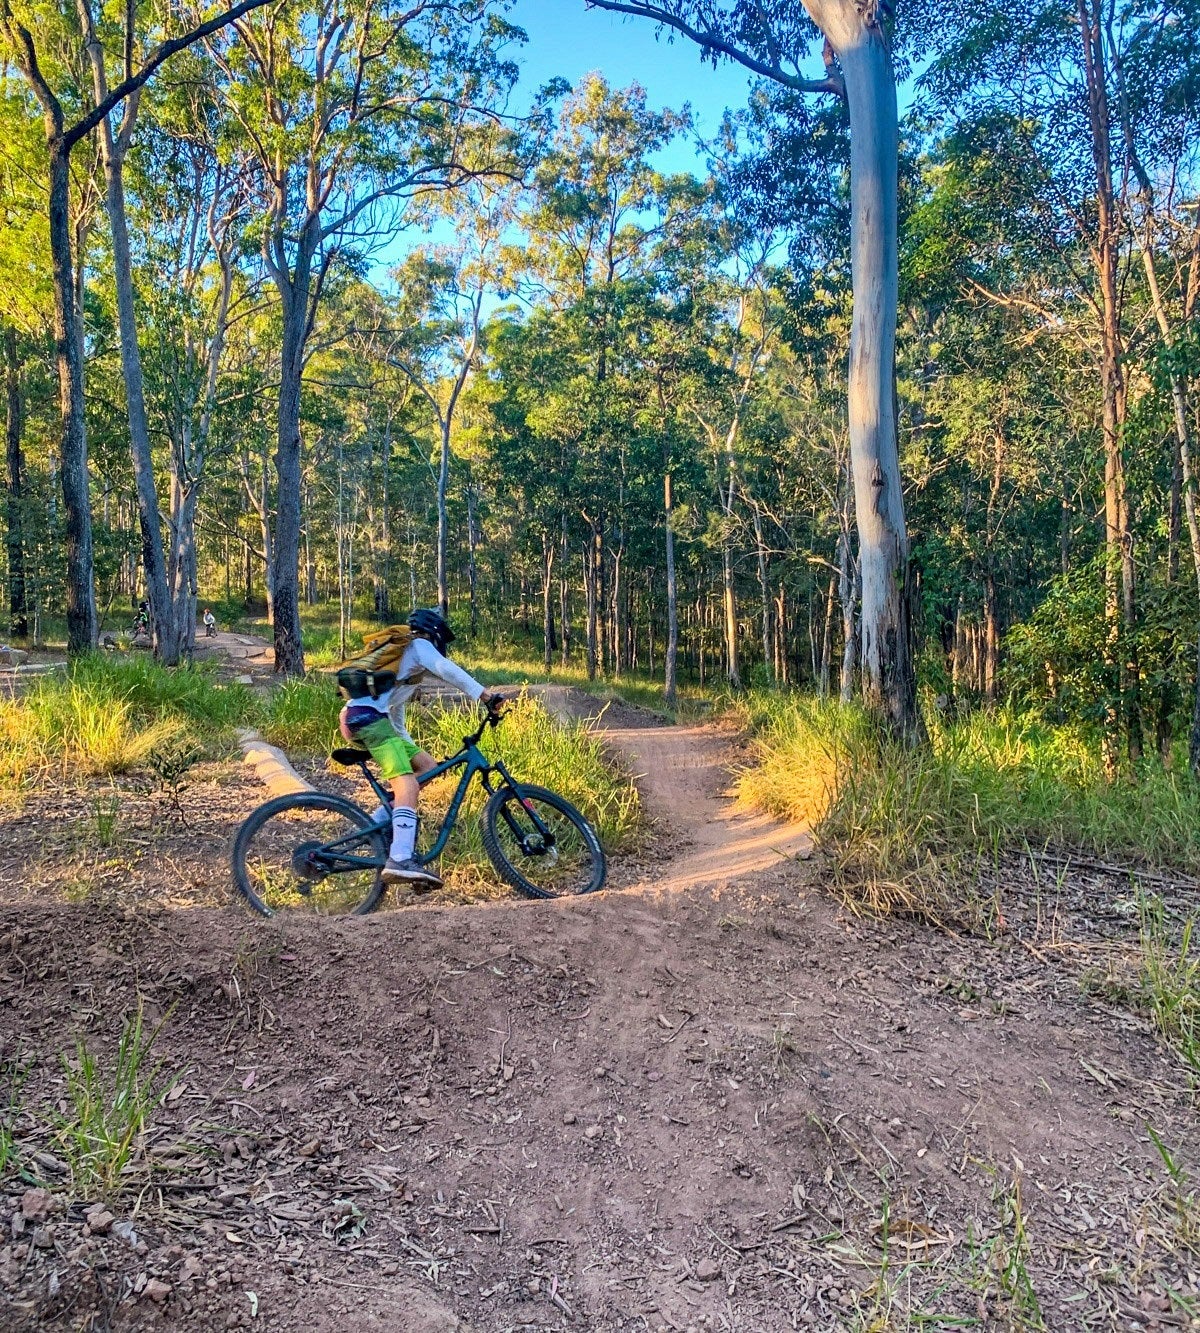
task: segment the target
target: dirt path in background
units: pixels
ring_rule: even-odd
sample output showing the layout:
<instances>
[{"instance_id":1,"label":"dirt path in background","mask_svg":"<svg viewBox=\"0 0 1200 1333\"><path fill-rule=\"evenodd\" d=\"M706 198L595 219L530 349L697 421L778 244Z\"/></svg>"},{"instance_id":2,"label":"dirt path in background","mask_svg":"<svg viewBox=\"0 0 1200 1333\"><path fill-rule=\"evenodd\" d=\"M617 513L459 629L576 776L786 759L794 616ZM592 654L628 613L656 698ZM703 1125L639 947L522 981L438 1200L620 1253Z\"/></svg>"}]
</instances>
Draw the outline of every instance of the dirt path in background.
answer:
<instances>
[{"instance_id":1,"label":"dirt path in background","mask_svg":"<svg viewBox=\"0 0 1200 1333\"><path fill-rule=\"evenodd\" d=\"M602 732L607 742L629 766L639 786L647 813L659 829L659 861L652 867L635 867L631 873L617 869L617 882L624 887L651 888L667 893L702 887L720 888L797 859L807 860L814 848L809 831L802 825L785 826L769 816L740 809L733 800L731 767L736 763L733 734L719 723L667 726L651 712L614 700L606 703L566 686L531 686L529 692L538 694L559 719L586 722Z\"/></svg>"},{"instance_id":2,"label":"dirt path in background","mask_svg":"<svg viewBox=\"0 0 1200 1333\"><path fill-rule=\"evenodd\" d=\"M730 734L710 724L683 727L639 728L609 728L604 732L609 743L629 759L650 813L668 835L670 853L655 873L636 881L638 887L651 887L665 893L705 887L719 889L812 854L811 834L802 825L785 826L768 816L739 810L732 798L727 766L730 756Z\"/></svg>"},{"instance_id":3,"label":"dirt path in background","mask_svg":"<svg viewBox=\"0 0 1200 1333\"><path fill-rule=\"evenodd\" d=\"M273 671L273 644L260 636L240 632L236 633L219 629L212 639L205 636L201 626L195 642L196 657L202 659L216 656L227 660L235 667L248 672L265 668Z\"/></svg>"},{"instance_id":4,"label":"dirt path in background","mask_svg":"<svg viewBox=\"0 0 1200 1333\"><path fill-rule=\"evenodd\" d=\"M25 1329L276 1330L280 1333L565 1333L903 1329L906 1302L924 1302L925 1328L1165 1330L1189 1326L1200 1285L1182 1186L1169 1182L1146 1125L1193 1171L1196 1110L1184 1076L1143 1021L1056 961L1084 947L1061 917L1018 922L995 944L846 916L822 889L823 867L800 831L737 813L726 795L737 738L714 725L667 729L643 712L614 703L601 720L638 775L657 833L647 852L612 869L617 890L570 902L420 903L363 920L260 922L231 905L201 908L152 839L163 818L150 821L120 874L145 876L137 909L95 901L12 901L0 908L0 1058L23 1066L16 1131L27 1170L61 1185L60 1153L31 1113L67 1105L62 1053L80 1036L107 1068L125 1016L143 1002L148 1026L164 1022L155 1053L181 1080L152 1122L135 1182L93 1226L64 1190L32 1195L9 1173L0 1194L0 1328ZM257 793L242 772L214 773L184 864L198 903L222 902L228 840ZM50 820L0 810L0 886L20 883L16 846L32 867L49 843L87 837L87 816L65 797ZM574 717L599 711L593 698L547 691L547 703Z\"/></svg>"}]
</instances>

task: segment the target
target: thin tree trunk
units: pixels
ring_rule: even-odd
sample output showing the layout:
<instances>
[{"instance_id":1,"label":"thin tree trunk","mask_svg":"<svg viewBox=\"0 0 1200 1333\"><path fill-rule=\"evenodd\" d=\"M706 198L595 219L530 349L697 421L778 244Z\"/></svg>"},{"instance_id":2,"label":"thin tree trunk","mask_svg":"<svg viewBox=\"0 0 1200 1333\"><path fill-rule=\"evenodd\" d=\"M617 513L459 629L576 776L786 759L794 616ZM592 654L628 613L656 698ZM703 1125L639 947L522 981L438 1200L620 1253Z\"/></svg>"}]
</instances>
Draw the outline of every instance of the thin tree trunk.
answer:
<instances>
[{"instance_id":1,"label":"thin tree trunk","mask_svg":"<svg viewBox=\"0 0 1200 1333\"><path fill-rule=\"evenodd\" d=\"M664 661L664 704L673 709L677 702L677 667L679 640L678 597L673 520L674 513L672 476L669 466L664 474L664 512L667 614L667 638Z\"/></svg>"},{"instance_id":2,"label":"thin tree trunk","mask_svg":"<svg viewBox=\"0 0 1200 1333\"><path fill-rule=\"evenodd\" d=\"M450 459L450 442L451 424L448 415L440 422L440 450L436 492L437 535L436 568L438 608L443 617L449 616L448 568L448 520L447 499Z\"/></svg>"},{"instance_id":3,"label":"thin tree trunk","mask_svg":"<svg viewBox=\"0 0 1200 1333\"><path fill-rule=\"evenodd\" d=\"M149 603L154 654L166 666L179 662L180 643L162 538L161 521L146 410L136 316L123 175L124 162L138 111L140 94L136 92L127 100L120 128L114 135L111 116L101 121L99 131L106 188L105 205L110 228L121 359L132 464L137 497L146 592ZM84 5L83 13L87 23L86 46L93 73L93 84L97 105L108 95L104 52L91 27L90 13Z\"/></svg>"},{"instance_id":4,"label":"thin tree trunk","mask_svg":"<svg viewBox=\"0 0 1200 1333\"><path fill-rule=\"evenodd\" d=\"M305 580L305 600L307 605L315 607L318 597L316 566L312 555L311 542L311 521L306 519L303 529ZM384 622L387 618L386 612L381 614L378 594L376 600L376 617ZM304 498L304 510L308 514L310 502L307 493Z\"/></svg>"},{"instance_id":5,"label":"thin tree trunk","mask_svg":"<svg viewBox=\"0 0 1200 1333\"><path fill-rule=\"evenodd\" d=\"M545 669L548 675L552 668L554 651L556 646L553 601L553 571L555 559L555 544L552 540L548 531L542 531L543 572L543 626L544 648L543 657Z\"/></svg>"},{"instance_id":6,"label":"thin tree trunk","mask_svg":"<svg viewBox=\"0 0 1200 1333\"><path fill-rule=\"evenodd\" d=\"M589 525L589 537L584 546L584 569L587 623L586 638L586 656L588 680L595 680L599 669L599 659L598 606L601 594L600 583L603 559L600 525L585 517Z\"/></svg>"},{"instance_id":7,"label":"thin tree trunk","mask_svg":"<svg viewBox=\"0 0 1200 1333\"><path fill-rule=\"evenodd\" d=\"M1200 523L1197 512L1187 384L1171 360L1170 384L1177 468L1173 469L1172 504L1172 526L1178 526L1177 495L1181 493L1198 588L1200 591ZM1173 347L1174 341L1154 262L1150 244L1143 238L1140 248L1152 305L1161 334L1168 349ZM1192 727L1189 738L1189 768L1200 778L1200 630L1198 632ZM1185 317L1188 304L1185 300Z\"/></svg>"},{"instance_id":8,"label":"thin tree trunk","mask_svg":"<svg viewBox=\"0 0 1200 1333\"><path fill-rule=\"evenodd\" d=\"M469 618L470 633L472 640L476 637L478 628L476 503L473 480L468 473L466 493L467 503L468 549Z\"/></svg>"},{"instance_id":9,"label":"thin tree trunk","mask_svg":"<svg viewBox=\"0 0 1200 1333\"><path fill-rule=\"evenodd\" d=\"M313 301L313 261L320 241L319 218L311 213L298 235L291 272L270 260L269 266L282 302L282 328L276 456L277 489L273 549L265 552L268 557L268 598L274 630L274 672L291 676L304 674L304 655L300 617L299 574L301 519L301 395ZM281 236L264 236L264 254L269 254L273 239L280 254L285 250Z\"/></svg>"},{"instance_id":10,"label":"thin tree trunk","mask_svg":"<svg viewBox=\"0 0 1200 1333\"><path fill-rule=\"evenodd\" d=\"M610 633L611 646L610 657L614 673L620 676L625 666L623 631L623 599L625 595L622 579L622 563L623 545L619 542L613 554L611 563L612 575L609 603L611 620Z\"/></svg>"},{"instance_id":11,"label":"thin tree trunk","mask_svg":"<svg viewBox=\"0 0 1200 1333\"><path fill-rule=\"evenodd\" d=\"M561 635L561 664L564 668L568 665L571 633L568 609L568 559L569 551L567 518L564 512L561 519L561 556L559 564L559 620Z\"/></svg>"},{"instance_id":12,"label":"thin tree trunk","mask_svg":"<svg viewBox=\"0 0 1200 1333\"><path fill-rule=\"evenodd\" d=\"M1101 345L1102 426L1104 450L1104 496L1106 553L1106 652L1118 682L1119 696L1110 703L1105 752L1106 764L1110 772L1116 768L1117 733L1124 713L1130 759L1139 758L1142 748L1135 627L1135 578L1122 445L1125 404L1119 265L1120 219L1115 199L1111 155L1110 105L1099 0L1077 0L1087 86L1090 135L1096 182L1096 251L1102 310Z\"/></svg>"},{"instance_id":13,"label":"thin tree trunk","mask_svg":"<svg viewBox=\"0 0 1200 1333\"><path fill-rule=\"evenodd\" d=\"M5 508L7 535L9 614L11 631L14 636L24 638L29 634L25 567L22 428L21 370L16 329L8 325L4 333L6 397L6 447L7 479Z\"/></svg>"},{"instance_id":14,"label":"thin tree trunk","mask_svg":"<svg viewBox=\"0 0 1200 1333\"><path fill-rule=\"evenodd\" d=\"M347 540L345 518L344 469L343 445L339 437L336 454L337 466L337 521L336 526L339 623L339 655L344 660L347 656L349 621L347 606Z\"/></svg>"},{"instance_id":15,"label":"thin tree trunk","mask_svg":"<svg viewBox=\"0 0 1200 1333\"><path fill-rule=\"evenodd\" d=\"M739 691L742 687L739 659L736 593L731 549L727 538L722 550L722 594L723 624L726 649L726 677L731 688Z\"/></svg>"},{"instance_id":16,"label":"thin tree trunk","mask_svg":"<svg viewBox=\"0 0 1200 1333\"><path fill-rule=\"evenodd\" d=\"M984 620L983 639L983 689L984 697L988 704L994 704L996 697L996 682L998 651L998 635L996 609L996 580L993 572L989 570L985 577Z\"/></svg>"},{"instance_id":17,"label":"thin tree trunk","mask_svg":"<svg viewBox=\"0 0 1200 1333\"><path fill-rule=\"evenodd\" d=\"M73 656L93 650L97 642L97 620L94 589L94 564L84 400L81 315L76 303L71 239L68 152L61 140L52 137L48 126L50 142L49 230L54 290L54 331L62 429L60 449L60 475L65 515L67 579L66 583L67 652Z\"/></svg>"},{"instance_id":18,"label":"thin tree trunk","mask_svg":"<svg viewBox=\"0 0 1200 1333\"><path fill-rule=\"evenodd\" d=\"M856 609L857 597L858 570L852 557L848 533L843 533L839 545L839 592L843 629L843 656L840 678L840 701L843 706L849 704L853 698L855 673L858 654Z\"/></svg>"},{"instance_id":19,"label":"thin tree trunk","mask_svg":"<svg viewBox=\"0 0 1200 1333\"><path fill-rule=\"evenodd\" d=\"M772 679L775 675L771 655L771 595L769 586L766 554L761 514L757 505L750 503L756 547L757 569L760 590L761 612L761 636L764 670Z\"/></svg>"},{"instance_id":20,"label":"thin tree trunk","mask_svg":"<svg viewBox=\"0 0 1200 1333\"><path fill-rule=\"evenodd\" d=\"M820 670L818 686L819 694L822 699L828 698L831 681L831 660L835 594L837 583L837 575L831 574L828 582L820 661Z\"/></svg>"},{"instance_id":21,"label":"thin tree trunk","mask_svg":"<svg viewBox=\"0 0 1200 1333\"><path fill-rule=\"evenodd\" d=\"M376 614L381 623L389 623L391 616L391 594L390 587L392 556L390 468L393 416L389 408L382 446L381 465L382 476L381 480L382 528L379 538L382 555L382 567L380 575L379 592L376 603Z\"/></svg>"},{"instance_id":22,"label":"thin tree trunk","mask_svg":"<svg viewBox=\"0 0 1200 1333\"><path fill-rule=\"evenodd\" d=\"M779 586L776 601L775 641L776 645L776 678L781 684L788 685L791 679L791 670L788 652L788 638L789 624L787 610L786 591L782 581Z\"/></svg>"}]
</instances>

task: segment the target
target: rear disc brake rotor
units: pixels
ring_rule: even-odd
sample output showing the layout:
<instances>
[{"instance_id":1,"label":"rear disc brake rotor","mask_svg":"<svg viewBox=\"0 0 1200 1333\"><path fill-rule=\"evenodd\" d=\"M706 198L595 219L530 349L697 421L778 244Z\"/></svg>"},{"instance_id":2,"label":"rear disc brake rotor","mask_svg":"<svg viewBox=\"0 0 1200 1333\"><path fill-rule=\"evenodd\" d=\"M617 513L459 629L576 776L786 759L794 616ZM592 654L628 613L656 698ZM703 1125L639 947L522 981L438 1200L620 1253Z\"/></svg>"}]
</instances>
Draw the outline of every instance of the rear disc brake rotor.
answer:
<instances>
[{"instance_id":1,"label":"rear disc brake rotor","mask_svg":"<svg viewBox=\"0 0 1200 1333\"><path fill-rule=\"evenodd\" d=\"M324 878L328 872L313 859L313 853L320 850L324 844L317 841L310 841L299 844L293 851L291 861L293 873L301 879L313 882L317 882Z\"/></svg>"}]
</instances>

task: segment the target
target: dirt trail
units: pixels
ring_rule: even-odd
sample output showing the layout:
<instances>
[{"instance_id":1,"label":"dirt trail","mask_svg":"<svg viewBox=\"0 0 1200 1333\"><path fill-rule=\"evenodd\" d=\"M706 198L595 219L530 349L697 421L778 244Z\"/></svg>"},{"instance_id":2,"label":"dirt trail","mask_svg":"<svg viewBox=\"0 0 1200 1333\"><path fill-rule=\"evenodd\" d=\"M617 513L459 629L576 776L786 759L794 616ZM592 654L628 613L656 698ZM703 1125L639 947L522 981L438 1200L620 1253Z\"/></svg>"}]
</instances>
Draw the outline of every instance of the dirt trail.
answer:
<instances>
[{"instance_id":1,"label":"dirt trail","mask_svg":"<svg viewBox=\"0 0 1200 1333\"><path fill-rule=\"evenodd\" d=\"M610 728L605 731L608 742L629 758L651 816L669 832L671 853L656 873L637 880L637 885L666 892L703 887L718 888L741 882L763 871L779 868L784 861L811 856L813 848L810 832L801 825L785 826L766 815L740 810L732 799L729 774L725 766L729 758L729 735L709 724L683 727L643 728Z\"/></svg>"},{"instance_id":2,"label":"dirt trail","mask_svg":"<svg viewBox=\"0 0 1200 1333\"><path fill-rule=\"evenodd\" d=\"M195 651L198 658L217 656L228 659L232 664L241 666L245 669L267 667L273 668L273 649L269 641L259 636L245 633L236 633L219 629L217 634L210 638L199 632L195 642Z\"/></svg>"},{"instance_id":3,"label":"dirt trail","mask_svg":"<svg viewBox=\"0 0 1200 1333\"><path fill-rule=\"evenodd\" d=\"M736 763L731 732L717 724L665 725L653 714L617 701L602 703L580 691L560 686L531 687L561 719L585 721L596 727L631 768L650 818L657 824L662 859L653 867L636 867L631 876L618 868L616 881L620 886L669 892L705 887L718 889L796 859L806 860L813 854L811 832L802 825L783 825L769 816L739 808L733 797L731 767Z\"/></svg>"},{"instance_id":4,"label":"dirt trail","mask_svg":"<svg viewBox=\"0 0 1200 1333\"><path fill-rule=\"evenodd\" d=\"M271 1333L564 1333L772 1333L900 1328L906 1301L926 1302L923 1326L1118 1331L1187 1328L1200 1283L1148 1123L1191 1172L1196 1109L1184 1078L1142 1017L1115 1006L1056 961L1077 945L1060 918L1018 924L995 944L848 916L828 896L803 834L737 813L726 795L734 738L713 725L666 729L636 710L614 704L602 719L640 778L658 833L648 854L613 869L617 890L570 902L419 903L360 921L258 921L229 904L222 859L241 814L262 795L242 771L213 774L211 796L196 793L188 861L152 849L153 817L111 874L146 878L137 909L96 899L0 896L0 1058L25 1066L16 1136L45 1153L54 1145L34 1113L66 1104L62 1053L79 1037L111 1064L123 1017L143 1002L149 1025L165 1019L155 1054L182 1082L152 1123L147 1187L122 1193L94 1229L63 1190L30 1199L10 1172L0 1194L0 1327L18 1329L267 1330ZM74 796L41 820L0 809L0 885L19 885L88 826ZM598 711L596 701L569 693L546 700L573 716ZM28 1169L61 1185L60 1166L24 1147ZM208 884L189 898L172 867Z\"/></svg>"}]
</instances>

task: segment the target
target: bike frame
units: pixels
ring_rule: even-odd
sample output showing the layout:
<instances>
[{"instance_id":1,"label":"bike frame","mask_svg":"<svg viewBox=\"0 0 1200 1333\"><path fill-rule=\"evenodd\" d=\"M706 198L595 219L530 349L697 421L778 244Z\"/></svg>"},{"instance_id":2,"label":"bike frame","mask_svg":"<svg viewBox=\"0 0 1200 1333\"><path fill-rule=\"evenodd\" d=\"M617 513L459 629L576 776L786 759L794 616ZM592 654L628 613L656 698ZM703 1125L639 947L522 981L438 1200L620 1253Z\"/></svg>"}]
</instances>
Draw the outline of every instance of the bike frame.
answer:
<instances>
[{"instance_id":1,"label":"bike frame","mask_svg":"<svg viewBox=\"0 0 1200 1333\"><path fill-rule=\"evenodd\" d=\"M478 744L486 727L498 723L499 717L489 714L474 734L463 738L463 749L424 773L416 775L420 787L462 766L463 771L434 844L428 852L414 858L420 863L435 861L442 853L456 825L459 813L472 779L478 773L488 795L494 794L493 775L498 773L501 785L509 787L520 800L516 782L501 760L491 763L481 751ZM358 763L369 784L384 806L391 808L392 794L362 760ZM382 863L376 858L335 857L332 870L357 868ZM549 848L555 841L552 832L529 805L521 801L526 813ZM325 845L321 850L324 857L344 844L365 836L366 829ZM506 807L502 815L519 841L524 836ZM377 830L390 827L390 819L372 826Z\"/></svg>"}]
</instances>

